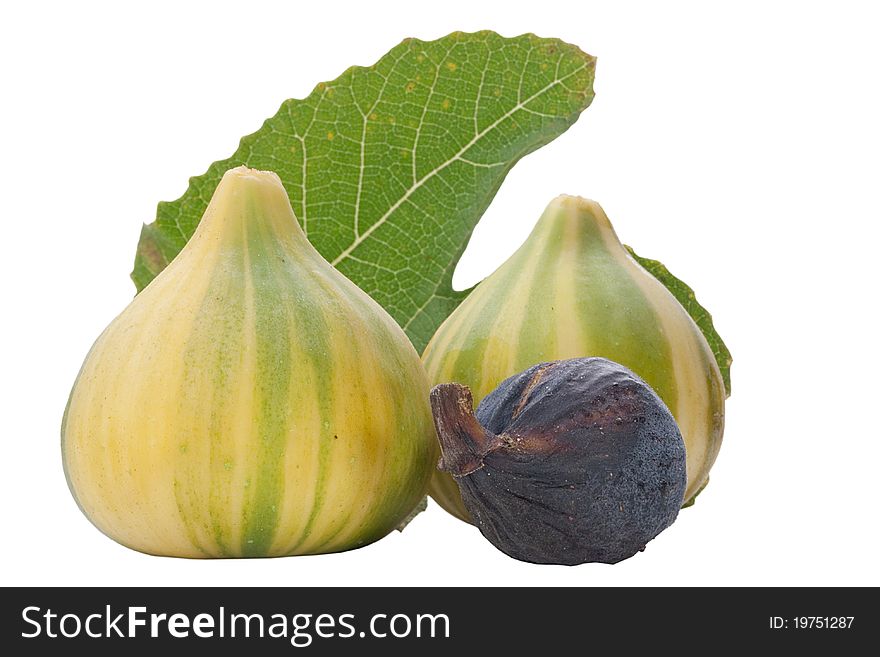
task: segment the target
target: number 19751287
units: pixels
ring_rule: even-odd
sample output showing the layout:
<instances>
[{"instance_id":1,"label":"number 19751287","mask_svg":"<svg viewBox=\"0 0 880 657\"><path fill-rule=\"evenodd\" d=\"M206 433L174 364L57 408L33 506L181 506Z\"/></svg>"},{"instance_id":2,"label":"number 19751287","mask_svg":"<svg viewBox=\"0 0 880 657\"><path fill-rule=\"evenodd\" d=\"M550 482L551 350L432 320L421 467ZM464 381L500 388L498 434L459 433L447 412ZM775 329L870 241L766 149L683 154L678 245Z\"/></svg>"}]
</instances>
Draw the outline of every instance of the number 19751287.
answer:
<instances>
[{"instance_id":1,"label":"number 19751287","mask_svg":"<svg viewBox=\"0 0 880 657\"><path fill-rule=\"evenodd\" d=\"M855 616L799 616L788 619L778 616L772 616L769 621L771 629L851 629Z\"/></svg>"}]
</instances>

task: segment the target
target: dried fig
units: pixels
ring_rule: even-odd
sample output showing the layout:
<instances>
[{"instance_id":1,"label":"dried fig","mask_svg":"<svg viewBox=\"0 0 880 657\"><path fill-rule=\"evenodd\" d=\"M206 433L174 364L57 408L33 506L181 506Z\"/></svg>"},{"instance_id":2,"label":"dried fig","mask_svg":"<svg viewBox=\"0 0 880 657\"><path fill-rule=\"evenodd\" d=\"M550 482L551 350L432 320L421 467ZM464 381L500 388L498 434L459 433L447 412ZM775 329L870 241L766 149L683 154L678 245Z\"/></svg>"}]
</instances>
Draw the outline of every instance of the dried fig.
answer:
<instances>
[{"instance_id":1,"label":"dried fig","mask_svg":"<svg viewBox=\"0 0 880 657\"><path fill-rule=\"evenodd\" d=\"M687 485L685 446L673 416L655 392L628 368L603 358L582 358L539 364L509 378L483 399L474 416L470 389L458 384L442 384L432 388L431 402L442 451L439 468L451 474L458 485L464 505L485 537L506 554L528 562L572 565L588 562L616 563L635 554L676 519Z\"/></svg>"}]
</instances>

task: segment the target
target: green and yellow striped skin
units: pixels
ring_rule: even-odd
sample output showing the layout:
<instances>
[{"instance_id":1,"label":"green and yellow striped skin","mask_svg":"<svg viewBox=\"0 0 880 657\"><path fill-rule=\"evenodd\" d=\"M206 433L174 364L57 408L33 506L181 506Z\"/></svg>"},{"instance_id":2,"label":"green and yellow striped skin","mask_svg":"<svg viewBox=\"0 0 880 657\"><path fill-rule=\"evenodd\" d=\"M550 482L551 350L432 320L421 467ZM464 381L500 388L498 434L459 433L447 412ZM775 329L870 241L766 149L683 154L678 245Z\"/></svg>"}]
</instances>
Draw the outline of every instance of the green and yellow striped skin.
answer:
<instances>
[{"instance_id":1,"label":"green and yellow striped skin","mask_svg":"<svg viewBox=\"0 0 880 657\"><path fill-rule=\"evenodd\" d=\"M725 390L717 363L699 328L668 290L628 255L599 204L578 197L560 196L548 206L529 238L502 266L481 283L440 327L422 356L432 384L456 382L470 386L476 404L504 379L541 362L585 356L601 356L620 363L637 373L657 392L675 416L686 444L688 483L685 499L690 501L705 484L720 446L723 431ZM464 520L470 520L453 479L446 473L436 472L429 493L449 512Z\"/></svg>"},{"instance_id":2,"label":"green and yellow striped skin","mask_svg":"<svg viewBox=\"0 0 880 657\"><path fill-rule=\"evenodd\" d=\"M396 322L368 296L326 262L308 242L292 212L286 192L275 174L239 168L225 174L193 238L173 261L103 332L88 355L71 392L62 427L62 453L69 485L81 509L101 531L126 546L152 554L188 557L253 557L334 552L358 547L381 538L397 525L422 498L439 455L428 403L429 384L417 354Z\"/></svg>"}]
</instances>

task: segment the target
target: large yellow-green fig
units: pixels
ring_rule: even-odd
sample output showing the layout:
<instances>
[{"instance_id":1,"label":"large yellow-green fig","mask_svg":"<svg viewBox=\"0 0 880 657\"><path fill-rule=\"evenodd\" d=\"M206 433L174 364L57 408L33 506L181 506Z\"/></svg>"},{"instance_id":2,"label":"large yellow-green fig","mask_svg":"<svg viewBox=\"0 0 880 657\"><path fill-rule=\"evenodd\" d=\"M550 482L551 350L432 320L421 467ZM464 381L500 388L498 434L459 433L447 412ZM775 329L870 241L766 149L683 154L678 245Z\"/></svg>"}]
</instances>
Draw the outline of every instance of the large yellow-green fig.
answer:
<instances>
[{"instance_id":1,"label":"large yellow-green fig","mask_svg":"<svg viewBox=\"0 0 880 657\"><path fill-rule=\"evenodd\" d=\"M62 427L62 452L68 483L81 509L101 531L126 546L152 554L191 557L245 557L324 553L355 548L379 539L400 523L422 498L439 455L428 402L429 385L418 355L394 320L368 296L326 262L308 242L293 213L286 193L276 174L239 167L225 173L192 239L172 262L104 331L88 354L71 392Z\"/></svg>"},{"instance_id":2,"label":"large yellow-green fig","mask_svg":"<svg viewBox=\"0 0 880 657\"><path fill-rule=\"evenodd\" d=\"M589 356L603 357L627 366L645 380L663 400L678 422L686 447L687 488L684 500L692 500L708 480L708 474L720 447L723 432L725 388L717 362L700 329L671 293L628 254L599 204L579 197L561 196L550 203L526 242L496 271L479 284L439 328L422 355L432 384L455 382L469 386L476 404L506 378L542 362ZM455 482L447 473L436 472L429 493L449 512L464 520L470 520Z\"/></svg>"}]
</instances>

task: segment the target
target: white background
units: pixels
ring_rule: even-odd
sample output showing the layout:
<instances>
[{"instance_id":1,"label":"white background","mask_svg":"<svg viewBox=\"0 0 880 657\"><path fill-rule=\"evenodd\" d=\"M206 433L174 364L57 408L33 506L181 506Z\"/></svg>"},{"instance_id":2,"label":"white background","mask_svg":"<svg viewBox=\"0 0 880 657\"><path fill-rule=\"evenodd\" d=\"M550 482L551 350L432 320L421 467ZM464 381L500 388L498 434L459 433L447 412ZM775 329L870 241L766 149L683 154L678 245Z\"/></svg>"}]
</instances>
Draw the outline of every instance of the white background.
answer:
<instances>
[{"instance_id":1,"label":"white background","mask_svg":"<svg viewBox=\"0 0 880 657\"><path fill-rule=\"evenodd\" d=\"M134 10L125 3L5 3L0 18L2 169L0 372L0 504L0 584L215 585L655 585L878 585L878 474L880 431L876 313L880 161L880 42L871 3L722 3L466 2L259 2L149 2ZM561 192L592 197L602 203L622 238L644 255L660 259L696 290L735 356L724 443L709 488L644 553L616 566L546 567L516 562L496 551L479 533L433 505L405 530L366 548L340 555L245 561L192 561L145 556L117 545L94 529L79 512L65 486L59 451L59 425L69 388L92 340L134 295L129 273L141 223L153 220L156 201L178 198L191 176L227 155L288 97L305 97L318 81L334 79L351 64L370 64L406 36L434 39L452 31L487 28L512 36L528 31L562 38L598 57L595 101L571 130L515 167L479 226L454 279L462 287L475 283L502 262L523 240L548 201Z\"/></svg>"}]
</instances>

